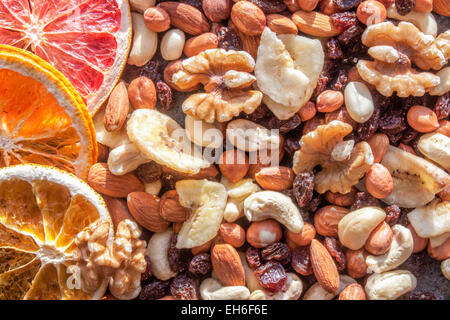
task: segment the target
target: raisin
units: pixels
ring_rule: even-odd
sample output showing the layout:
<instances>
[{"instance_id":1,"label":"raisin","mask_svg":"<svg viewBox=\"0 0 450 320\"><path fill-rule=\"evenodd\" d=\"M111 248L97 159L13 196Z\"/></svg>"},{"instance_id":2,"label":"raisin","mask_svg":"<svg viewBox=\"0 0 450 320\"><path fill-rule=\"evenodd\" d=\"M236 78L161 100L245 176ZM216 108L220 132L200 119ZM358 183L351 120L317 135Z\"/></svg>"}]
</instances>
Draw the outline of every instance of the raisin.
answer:
<instances>
[{"instance_id":1,"label":"raisin","mask_svg":"<svg viewBox=\"0 0 450 320\"><path fill-rule=\"evenodd\" d=\"M263 288L273 292L277 292L283 289L287 281L287 277L286 272L283 266L279 262L269 261L262 265L253 272L255 276Z\"/></svg>"},{"instance_id":2,"label":"raisin","mask_svg":"<svg viewBox=\"0 0 450 320\"><path fill-rule=\"evenodd\" d=\"M436 296L431 292L427 291L415 291L417 292L413 292L409 295L409 299L412 300L436 300Z\"/></svg>"},{"instance_id":3,"label":"raisin","mask_svg":"<svg viewBox=\"0 0 450 320\"><path fill-rule=\"evenodd\" d=\"M288 120L284 121L282 121L279 127L280 133L285 134L297 128L301 123L301 119L299 114L297 112L295 115Z\"/></svg>"},{"instance_id":4,"label":"raisin","mask_svg":"<svg viewBox=\"0 0 450 320\"><path fill-rule=\"evenodd\" d=\"M314 175L312 171L300 173L294 178L293 187L294 195L298 204L300 208L307 207L313 196L314 184Z\"/></svg>"},{"instance_id":5,"label":"raisin","mask_svg":"<svg viewBox=\"0 0 450 320\"><path fill-rule=\"evenodd\" d=\"M312 99L316 99L318 95L326 89L327 84L329 80L329 78L324 71L322 71L317 82L316 88L315 89L312 95Z\"/></svg>"},{"instance_id":6,"label":"raisin","mask_svg":"<svg viewBox=\"0 0 450 320\"><path fill-rule=\"evenodd\" d=\"M189 265L189 272L195 275L205 275L209 273L211 271L212 267L210 254L206 253L202 253L195 256L194 256Z\"/></svg>"},{"instance_id":7,"label":"raisin","mask_svg":"<svg viewBox=\"0 0 450 320\"><path fill-rule=\"evenodd\" d=\"M262 264L261 258L260 251L259 249L253 247L249 247L246 251L246 260L250 268L255 269L261 266Z\"/></svg>"},{"instance_id":8,"label":"raisin","mask_svg":"<svg viewBox=\"0 0 450 320\"><path fill-rule=\"evenodd\" d=\"M163 110L167 111L171 109L173 106L173 93L171 88L163 81L158 81L156 85L156 89L158 98L161 106Z\"/></svg>"},{"instance_id":9,"label":"raisin","mask_svg":"<svg viewBox=\"0 0 450 320\"><path fill-rule=\"evenodd\" d=\"M267 125L268 129L279 129L281 125L281 120L279 120L276 116L272 116L274 117L270 118Z\"/></svg>"},{"instance_id":10,"label":"raisin","mask_svg":"<svg viewBox=\"0 0 450 320\"><path fill-rule=\"evenodd\" d=\"M392 205L385 207L384 210L386 214L385 222L388 223L391 227L397 223L399 219L401 212L400 208L396 205Z\"/></svg>"},{"instance_id":11,"label":"raisin","mask_svg":"<svg viewBox=\"0 0 450 320\"><path fill-rule=\"evenodd\" d=\"M402 133L401 143L406 144L408 144L415 140L419 135L419 133L410 127L408 126L406 130Z\"/></svg>"},{"instance_id":12,"label":"raisin","mask_svg":"<svg viewBox=\"0 0 450 320\"><path fill-rule=\"evenodd\" d=\"M176 276L171 282L170 287L170 291L171 295L178 299L185 300L199 300L199 283L198 279L191 275L187 273L183 273Z\"/></svg>"},{"instance_id":13,"label":"raisin","mask_svg":"<svg viewBox=\"0 0 450 320\"><path fill-rule=\"evenodd\" d=\"M356 130L357 141L356 142L369 140L368 139L378 130L380 123L380 109L375 107L374 112L369 120L363 123L358 123Z\"/></svg>"},{"instance_id":14,"label":"raisin","mask_svg":"<svg viewBox=\"0 0 450 320\"><path fill-rule=\"evenodd\" d=\"M278 13L282 12L286 10L286 6L283 1L279 0L251 0L249 1L256 5L267 15L268 14Z\"/></svg>"},{"instance_id":15,"label":"raisin","mask_svg":"<svg viewBox=\"0 0 450 320\"><path fill-rule=\"evenodd\" d=\"M151 183L157 180L161 177L162 173L162 169L160 165L159 165L153 161L146 163L139 166L135 171L136 176L144 183Z\"/></svg>"},{"instance_id":16,"label":"raisin","mask_svg":"<svg viewBox=\"0 0 450 320\"><path fill-rule=\"evenodd\" d=\"M250 114L245 114L244 117L249 120L254 122L258 123L263 119L271 115L271 111L268 109L266 105L262 104L252 113Z\"/></svg>"},{"instance_id":17,"label":"raisin","mask_svg":"<svg viewBox=\"0 0 450 320\"><path fill-rule=\"evenodd\" d=\"M338 71L338 74L335 80L332 84L331 86L333 90L342 91L343 91L348 82L349 82L348 73L346 70L342 69Z\"/></svg>"},{"instance_id":18,"label":"raisin","mask_svg":"<svg viewBox=\"0 0 450 320\"><path fill-rule=\"evenodd\" d=\"M448 91L447 93L437 99L434 109L435 114L436 113L438 120L444 119L445 118L449 116L450 112L450 94Z\"/></svg>"},{"instance_id":19,"label":"raisin","mask_svg":"<svg viewBox=\"0 0 450 320\"><path fill-rule=\"evenodd\" d=\"M177 238L178 234L174 234L171 239L170 246L168 250L168 257L170 269L174 272L180 273L181 272L186 271L189 267L190 260L192 259L192 255L191 250L187 249L180 249L176 248Z\"/></svg>"},{"instance_id":20,"label":"raisin","mask_svg":"<svg viewBox=\"0 0 450 320\"><path fill-rule=\"evenodd\" d=\"M350 208L350 212L364 207L371 206L379 206L380 204L379 200L375 198L368 193L364 192L357 192L355 201Z\"/></svg>"},{"instance_id":21,"label":"raisin","mask_svg":"<svg viewBox=\"0 0 450 320\"><path fill-rule=\"evenodd\" d=\"M414 7L415 3L415 0L395 0L395 5L397 12L401 15L405 15L411 12Z\"/></svg>"},{"instance_id":22,"label":"raisin","mask_svg":"<svg viewBox=\"0 0 450 320\"><path fill-rule=\"evenodd\" d=\"M217 33L218 39L218 47L227 50L242 50L242 42L239 36L232 28L226 27L221 27Z\"/></svg>"},{"instance_id":23,"label":"raisin","mask_svg":"<svg viewBox=\"0 0 450 320\"><path fill-rule=\"evenodd\" d=\"M336 263L337 268L339 271L343 271L346 267L346 259L342 246L336 238L330 237L325 237L324 241L324 245Z\"/></svg>"},{"instance_id":24,"label":"raisin","mask_svg":"<svg viewBox=\"0 0 450 320\"><path fill-rule=\"evenodd\" d=\"M190 5L201 11L202 11L202 0L180 0L180 2Z\"/></svg>"},{"instance_id":25,"label":"raisin","mask_svg":"<svg viewBox=\"0 0 450 320\"><path fill-rule=\"evenodd\" d=\"M326 57L330 59L340 59L343 57L343 53L342 51L338 40L334 38L330 38L326 43Z\"/></svg>"},{"instance_id":26,"label":"raisin","mask_svg":"<svg viewBox=\"0 0 450 320\"><path fill-rule=\"evenodd\" d=\"M350 27L358 24L359 23L356 15L356 12L352 12L346 11L348 12L335 13L330 16L332 24L334 25L343 31L344 31Z\"/></svg>"},{"instance_id":27,"label":"raisin","mask_svg":"<svg viewBox=\"0 0 450 320\"><path fill-rule=\"evenodd\" d=\"M358 5L363 1L361 0L335 0L333 1L335 6L338 11L347 11L350 9L358 7Z\"/></svg>"},{"instance_id":28,"label":"raisin","mask_svg":"<svg viewBox=\"0 0 450 320\"><path fill-rule=\"evenodd\" d=\"M272 260L277 261L283 264L288 264L291 259L291 254L290 250L286 244L278 242L279 243L274 243L269 245L261 250L261 255L263 259L267 261L271 261Z\"/></svg>"},{"instance_id":29,"label":"raisin","mask_svg":"<svg viewBox=\"0 0 450 320\"><path fill-rule=\"evenodd\" d=\"M155 83L156 83L162 79L161 69L161 65L160 62L151 60L152 61L150 61L140 68L140 76L145 76L149 78Z\"/></svg>"},{"instance_id":30,"label":"raisin","mask_svg":"<svg viewBox=\"0 0 450 320\"><path fill-rule=\"evenodd\" d=\"M155 280L145 285L142 289L139 296L139 300L154 300L159 299L169 294L169 282L167 281Z\"/></svg>"},{"instance_id":31,"label":"raisin","mask_svg":"<svg viewBox=\"0 0 450 320\"><path fill-rule=\"evenodd\" d=\"M176 181L175 176L170 173L163 173L161 176L162 187L161 194L168 190L172 190L175 189L175 185Z\"/></svg>"},{"instance_id":32,"label":"raisin","mask_svg":"<svg viewBox=\"0 0 450 320\"><path fill-rule=\"evenodd\" d=\"M292 252L291 265L295 271L301 275L306 276L311 275L313 272L311 261L310 254L309 246L306 246L302 247L296 247Z\"/></svg>"},{"instance_id":33,"label":"raisin","mask_svg":"<svg viewBox=\"0 0 450 320\"><path fill-rule=\"evenodd\" d=\"M380 120L380 131L388 135L395 135L403 132L406 128L406 123L402 114L398 112L388 112L384 114L383 115Z\"/></svg>"},{"instance_id":34,"label":"raisin","mask_svg":"<svg viewBox=\"0 0 450 320\"><path fill-rule=\"evenodd\" d=\"M146 269L141 275L141 282L144 283L148 282L151 278L152 277L151 264L150 258L147 256L145 256L146 265Z\"/></svg>"},{"instance_id":35,"label":"raisin","mask_svg":"<svg viewBox=\"0 0 450 320\"><path fill-rule=\"evenodd\" d=\"M322 195L315 192L314 191L312 199L309 203L307 207L308 210L312 212L315 212L320 206L323 200L323 195Z\"/></svg>"},{"instance_id":36,"label":"raisin","mask_svg":"<svg viewBox=\"0 0 450 320\"><path fill-rule=\"evenodd\" d=\"M347 29L338 36L338 39L340 43L347 46L356 39L359 41L361 36L363 32L364 31L362 27L358 25L353 25Z\"/></svg>"}]
</instances>

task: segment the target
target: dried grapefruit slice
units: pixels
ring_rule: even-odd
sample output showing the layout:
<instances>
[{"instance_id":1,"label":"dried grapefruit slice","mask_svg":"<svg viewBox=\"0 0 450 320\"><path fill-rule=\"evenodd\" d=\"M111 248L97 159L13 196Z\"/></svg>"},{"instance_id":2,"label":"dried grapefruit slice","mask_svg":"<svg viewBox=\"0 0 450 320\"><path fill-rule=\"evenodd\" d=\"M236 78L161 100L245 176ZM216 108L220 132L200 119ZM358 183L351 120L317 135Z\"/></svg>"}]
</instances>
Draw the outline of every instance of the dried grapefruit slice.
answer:
<instances>
[{"instance_id":1,"label":"dried grapefruit slice","mask_svg":"<svg viewBox=\"0 0 450 320\"><path fill-rule=\"evenodd\" d=\"M74 240L76 235L86 227L99 219L107 220L110 227L108 241L112 241L113 237L112 222L103 199L88 184L71 174L53 167L31 164L24 164L0 169L0 300L7 299L97 299L102 297L105 293L109 278L105 278L93 292L88 293L70 286L71 276L70 268L74 263L72 252L75 247Z\"/></svg>"},{"instance_id":2,"label":"dried grapefruit slice","mask_svg":"<svg viewBox=\"0 0 450 320\"><path fill-rule=\"evenodd\" d=\"M90 166L96 162L97 148L93 124L85 105L78 93L62 74L45 61L27 51L0 44L0 167L25 163L35 163L55 166L75 174L82 178L86 178Z\"/></svg>"},{"instance_id":3,"label":"dried grapefruit slice","mask_svg":"<svg viewBox=\"0 0 450 320\"><path fill-rule=\"evenodd\" d=\"M49 62L64 74L86 100L89 111L92 115L97 111L109 95L120 76L126 62L131 43L131 15L127 0L0 0L0 44L12 45L24 49L29 49L42 58Z\"/></svg>"}]
</instances>

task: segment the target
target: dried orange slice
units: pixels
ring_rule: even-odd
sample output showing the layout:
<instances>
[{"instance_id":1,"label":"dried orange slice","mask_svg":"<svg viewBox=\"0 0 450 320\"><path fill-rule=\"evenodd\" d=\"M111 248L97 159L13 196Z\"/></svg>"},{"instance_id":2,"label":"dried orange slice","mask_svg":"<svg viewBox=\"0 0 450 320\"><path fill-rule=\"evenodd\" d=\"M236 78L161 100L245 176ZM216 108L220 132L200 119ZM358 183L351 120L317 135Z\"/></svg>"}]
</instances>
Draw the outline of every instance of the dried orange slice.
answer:
<instances>
[{"instance_id":1,"label":"dried orange slice","mask_svg":"<svg viewBox=\"0 0 450 320\"><path fill-rule=\"evenodd\" d=\"M93 122L81 97L63 75L48 63L27 51L8 46L0 45L0 167L25 163L35 163L55 166L73 173L82 178L86 178L90 166L96 162L97 147Z\"/></svg>"},{"instance_id":2,"label":"dried orange slice","mask_svg":"<svg viewBox=\"0 0 450 320\"><path fill-rule=\"evenodd\" d=\"M75 247L74 240L76 235L86 227L101 218L109 222L109 242L113 239L112 222L103 199L86 183L72 174L53 167L31 164L25 164L0 169L0 300L9 299L97 299L102 297L105 293L109 278L105 277L97 289L89 294L72 285L71 268L74 264L72 253Z\"/></svg>"},{"instance_id":3,"label":"dried orange slice","mask_svg":"<svg viewBox=\"0 0 450 320\"><path fill-rule=\"evenodd\" d=\"M85 99L92 116L107 98L118 80L126 63L131 43L131 17L128 0L0 0L0 44L12 45L24 49L29 49L40 57L49 62L64 74Z\"/></svg>"}]
</instances>

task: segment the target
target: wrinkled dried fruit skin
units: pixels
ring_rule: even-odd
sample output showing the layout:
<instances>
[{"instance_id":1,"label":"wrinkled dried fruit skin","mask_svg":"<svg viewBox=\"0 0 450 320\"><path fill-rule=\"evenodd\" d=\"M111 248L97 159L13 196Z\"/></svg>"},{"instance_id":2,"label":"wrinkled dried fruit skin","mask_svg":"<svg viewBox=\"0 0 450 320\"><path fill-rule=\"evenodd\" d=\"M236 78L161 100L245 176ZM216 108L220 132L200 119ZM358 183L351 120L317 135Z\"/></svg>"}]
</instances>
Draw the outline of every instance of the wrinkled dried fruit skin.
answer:
<instances>
[{"instance_id":1,"label":"wrinkled dried fruit skin","mask_svg":"<svg viewBox=\"0 0 450 320\"><path fill-rule=\"evenodd\" d=\"M264 260L269 261L273 261L271 260L277 261L283 264L288 264L291 259L291 254L290 250L286 244L278 242L279 243L274 243L262 249L261 250L261 255Z\"/></svg>"},{"instance_id":2,"label":"wrinkled dried fruit skin","mask_svg":"<svg viewBox=\"0 0 450 320\"><path fill-rule=\"evenodd\" d=\"M336 238L330 237L325 237L324 244L325 247L328 251L336 263L336 265L339 271L341 271L345 270L346 266L346 258L341 245Z\"/></svg>"},{"instance_id":3,"label":"wrinkled dried fruit skin","mask_svg":"<svg viewBox=\"0 0 450 320\"><path fill-rule=\"evenodd\" d=\"M352 26L356 25L359 23L357 18L356 16L356 12L352 12L348 11L349 12L341 12L335 13L330 16L331 18L332 23L336 26L337 26L344 31L345 30Z\"/></svg>"},{"instance_id":4,"label":"wrinkled dried fruit skin","mask_svg":"<svg viewBox=\"0 0 450 320\"><path fill-rule=\"evenodd\" d=\"M396 205L391 205L386 207L385 206L384 210L386 213L386 217L385 222L389 224L391 227L397 223L399 219L401 212L400 208Z\"/></svg>"},{"instance_id":5,"label":"wrinkled dried fruit skin","mask_svg":"<svg viewBox=\"0 0 450 320\"><path fill-rule=\"evenodd\" d=\"M307 276L312 274L313 272L310 254L309 246L306 246L302 247L296 247L292 252L291 265L294 270L298 273L304 276Z\"/></svg>"},{"instance_id":6,"label":"wrinkled dried fruit skin","mask_svg":"<svg viewBox=\"0 0 450 320\"><path fill-rule=\"evenodd\" d=\"M172 237L170 245L168 252L168 257L170 268L173 271L178 273L186 271L189 267L190 259L191 261L192 255L191 250L187 249L177 249L176 246L177 240L177 236L175 233Z\"/></svg>"},{"instance_id":7,"label":"wrinkled dried fruit skin","mask_svg":"<svg viewBox=\"0 0 450 320\"><path fill-rule=\"evenodd\" d=\"M195 256L194 256L189 265L189 272L195 275L200 276L208 274L212 270L211 257L209 253L202 253Z\"/></svg>"},{"instance_id":8,"label":"wrinkled dried fruit skin","mask_svg":"<svg viewBox=\"0 0 450 320\"><path fill-rule=\"evenodd\" d=\"M156 280L154 281L149 283L143 287L141 291L139 296L139 300L154 300L159 299L165 296L169 293L169 281L166 281Z\"/></svg>"},{"instance_id":9,"label":"wrinkled dried fruit skin","mask_svg":"<svg viewBox=\"0 0 450 320\"><path fill-rule=\"evenodd\" d=\"M379 108L375 108L373 113L369 120L363 123L359 123L357 124L356 133L358 140L359 141L366 141L378 130L380 123L380 110Z\"/></svg>"},{"instance_id":10,"label":"wrinkled dried fruit skin","mask_svg":"<svg viewBox=\"0 0 450 320\"><path fill-rule=\"evenodd\" d=\"M343 57L343 53L342 51L338 40L334 38L330 38L326 43L326 57L332 59L340 59Z\"/></svg>"},{"instance_id":11,"label":"wrinkled dried fruit skin","mask_svg":"<svg viewBox=\"0 0 450 320\"><path fill-rule=\"evenodd\" d=\"M360 37L364 31L362 27L358 25L353 25L347 29L342 33L338 36L338 39L343 45L348 46L351 42L355 40L355 39L360 40Z\"/></svg>"},{"instance_id":12,"label":"wrinkled dried fruit skin","mask_svg":"<svg viewBox=\"0 0 450 320\"><path fill-rule=\"evenodd\" d=\"M278 13L282 12L286 10L286 6L283 1L279 0L251 0L249 1L253 3L256 5L267 15L267 14Z\"/></svg>"},{"instance_id":13,"label":"wrinkled dried fruit skin","mask_svg":"<svg viewBox=\"0 0 450 320\"><path fill-rule=\"evenodd\" d=\"M162 108L162 109L166 111L171 109L173 106L173 96L172 89L166 83L162 81L158 81L156 85L156 89L159 101Z\"/></svg>"},{"instance_id":14,"label":"wrinkled dried fruit skin","mask_svg":"<svg viewBox=\"0 0 450 320\"><path fill-rule=\"evenodd\" d=\"M437 99L434 109L435 114L436 113L438 120L444 119L445 118L449 116L450 112L450 94L448 91L447 93Z\"/></svg>"},{"instance_id":15,"label":"wrinkled dried fruit skin","mask_svg":"<svg viewBox=\"0 0 450 320\"><path fill-rule=\"evenodd\" d=\"M257 279L263 288L273 292L277 292L281 290L285 285L287 281L287 277L286 272L284 268L280 263L276 262L269 261L255 270L254 273Z\"/></svg>"},{"instance_id":16,"label":"wrinkled dried fruit skin","mask_svg":"<svg viewBox=\"0 0 450 320\"><path fill-rule=\"evenodd\" d=\"M409 299L412 300L437 300L436 296L431 292L427 291L414 291L409 295Z\"/></svg>"},{"instance_id":17,"label":"wrinkled dried fruit skin","mask_svg":"<svg viewBox=\"0 0 450 320\"><path fill-rule=\"evenodd\" d=\"M261 260L260 250L256 248L252 247L249 247L246 252L246 260L251 269L255 269L261 266L262 263Z\"/></svg>"},{"instance_id":18,"label":"wrinkled dried fruit skin","mask_svg":"<svg viewBox=\"0 0 450 320\"><path fill-rule=\"evenodd\" d=\"M227 50L238 50L236 51L242 50L242 41L236 32L232 28L228 27L222 27L218 30L217 34L218 40L218 47Z\"/></svg>"},{"instance_id":19,"label":"wrinkled dried fruit skin","mask_svg":"<svg viewBox=\"0 0 450 320\"><path fill-rule=\"evenodd\" d=\"M147 255L144 257L147 264L146 266L146 270L141 274L141 283L146 283L150 280L152 276L151 265L150 259Z\"/></svg>"},{"instance_id":20,"label":"wrinkled dried fruit skin","mask_svg":"<svg viewBox=\"0 0 450 320\"><path fill-rule=\"evenodd\" d=\"M356 195L356 199L354 203L350 208L350 212L364 207L371 206L379 206L380 203L379 200L373 197L368 193L364 192L358 192Z\"/></svg>"},{"instance_id":21,"label":"wrinkled dried fruit skin","mask_svg":"<svg viewBox=\"0 0 450 320\"><path fill-rule=\"evenodd\" d=\"M136 176L144 183L151 183L157 180L159 180L162 174L162 167L153 161L152 162L146 163L139 166L135 171Z\"/></svg>"},{"instance_id":22,"label":"wrinkled dried fruit skin","mask_svg":"<svg viewBox=\"0 0 450 320\"><path fill-rule=\"evenodd\" d=\"M414 7L415 3L415 0L395 0L395 6L397 10L397 12L401 15L405 15L412 11Z\"/></svg>"},{"instance_id":23,"label":"wrinkled dried fruit skin","mask_svg":"<svg viewBox=\"0 0 450 320\"><path fill-rule=\"evenodd\" d=\"M307 207L313 196L314 184L314 174L311 170L310 172L305 172L298 174L294 180L293 185L293 190L295 198L299 207Z\"/></svg>"},{"instance_id":24,"label":"wrinkled dried fruit skin","mask_svg":"<svg viewBox=\"0 0 450 320\"><path fill-rule=\"evenodd\" d=\"M342 91L346 88L345 87L349 81L349 79L347 71L343 69L339 70L337 75L335 79L332 83L331 87L333 90Z\"/></svg>"},{"instance_id":25,"label":"wrinkled dried fruit skin","mask_svg":"<svg viewBox=\"0 0 450 320\"><path fill-rule=\"evenodd\" d=\"M161 66L160 62L151 60L146 64L142 67L140 68L139 75L141 76L145 76L149 78L155 83L156 83L162 79Z\"/></svg>"},{"instance_id":26,"label":"wrinkled dried fruit skin","mask_svg":"<svg viewBox=\"0 0 450 320\"><path fill-rule=\"evenodd\" d=\"M353 8L355 8L363 1L361 0L334 0L334 3L336 7L339 11L347 11Z\"/></svg>"},{"instance_id":27,"label":"wrinkled dried fruit skin","mask_svg":"<svg viewBox=\"0 0 450 320\"><path fill-rule=\"evenodd\" d=\"M171 282L170 287L170 291L171 295L178 299L185 300L198 300L200 295L199 294L199 281L191 275L187 273L183 273L176 276Z\"/></svg>"}]
</instances>

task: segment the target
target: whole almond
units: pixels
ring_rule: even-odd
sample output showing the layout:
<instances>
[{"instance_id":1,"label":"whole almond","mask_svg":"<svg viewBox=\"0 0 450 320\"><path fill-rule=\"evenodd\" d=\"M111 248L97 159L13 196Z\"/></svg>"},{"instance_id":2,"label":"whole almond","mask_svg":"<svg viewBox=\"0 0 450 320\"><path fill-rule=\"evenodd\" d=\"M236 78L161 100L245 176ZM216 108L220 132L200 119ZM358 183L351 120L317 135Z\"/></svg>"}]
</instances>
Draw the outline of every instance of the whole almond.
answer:
<instances>
[{"instance_id":1,"label":"whole almond","mask_svg":"<svg viewBox=\"0 0 450 320\"><path fill-rule=\"evenodd\" d=\"M116 229L119 223L124 220L127 219L134 221L135 221L134 217L131 214L128 209L126 202L122 199L114 198L104 195L103 194L103 199L104 199L111 217L114 227L114 229Z\"/></svg>"},{"instance_id":2,"label":"whole almond","mask_svg":"<svg viewBox=\"0 0 450 320\"><path fill-rule=\"evenodd\" d=\"M249 169L249 160L246 154L239 150L227 150L221 155L219 163L219 168L221 173L229 180L234 183L240 180L245 177Z\"/></svg>"},{"instance_id":3,"label":"whole almond","mask_svg":"<svg viewBox=\"0 0 450 320\"><path fill-rule=\"evenodd\" d=\"M366 300L366 297L364 289L360 284L356 283L352 283L352 284L347 285L344 289L340 294L338 300Z\"/></svg>"},{"instance_id":4,"label":"whole almond","mask_svg":"<svg viewBox=\"0 0 450 320\"><path fill-rule=\"evenodd\" d=\"M104 126L107 131L111 132L116 131L121 129L127 117L129 110L129 101L127 89L125 83L121 80L115 87L111 93L107 105L105 109L104 120Z\"/></svg>"},{"instance_id":5,"label":"whole almond","mask_svg":"<svg viewBox=\"0 0 450 320\"><path fill-rule=\"evenodd\" d=\"M160 215L160 201L159 197L150 194L145 192L133 192L128 195L127 200L127 205L132 215L138 223L143 227L153 232L161 232L167 229L170 223L162 218Z\"/></svg>"},{"instance_id":6,"label":"whole almond","mask_svg":"<svg viewBox=\"0 0 450 320\"><path fill-rule=\"evenodd\" d=\"M319 95L316 100L316 106L318 111L321 112L332 112L338 109L342 106L344 101L344 97L342 93L340 91L330 90L326 90L319 94Z\"/></svg>"},{"instance_id":7,"label":"whole almond","mask_svg":"<svg viewBox=\"0 0 450 320\"><path fill-rule=\"evenodd\" d=\"M248 1L239 1L233 5L231 12L231 18L235 26L242 32L250 36L261 35L266 25L266 18L264 13L259 7L252 3Z\"/></svg>"},{"instance_id":8,"label":"whole almond","mask_svg":"<svg viewBox=\"0 0 450 320\"><path fill-rule=\"evenodd\" d=\"M203 0L202 5L203 11L208 19L213 22L219 22L225 20L229 18L232 4L232 0Z\"/></svg>"},{"instance_id":9,"label":"whole almond","mask_svg":"<svg viewBox=\"0 0 450 320\"><path fill-rule=\"evenodd\" d=\"M319 2L319 0L297 0L298 3L300 8L305 11L310 11L314 10L317 6Z\"/></svg>"},{"instance_id":10,"label":"whole almond","mask_svg":"<svg viewBox=\"0 0 450 320\"><path fill-rule=\"evenodd\" d=\"M186 41L183 50L184 54L188 57L194 56L205 50L209 49L213 49L218 47L218 38L216 34L208 32L198 36L193 37Z\"/></svg>"},{"instance_id":11,"label":"whole almond","mask_svg":"<svg viewBox=\"0 0 450 320\"><path fill-rule=\"evenodd\" d=\"M196 35L204 33L209 31L210 27L209 23L205 16L196 8L188 4L171 1L158 3L158 7L164 9L168 13L170 17L171 23L174 27L178 28L187 33L192 35Z\"/></svg>"},{"instance_id":12,"label":"whole almond","mask_svg":"<svg viewBox=\"0 0 450 320\"><path fill-rule=\"evenodd\" d=\"M450 17L450 0L433 0L433 11L441 15L448 17Z\"/></svg>"},{"instance_id":13,"label":"whole almond","mask_svg":"<svg viewBox=\"0 0 450 320\"><path fill-rule=\"evenodd\" d=\"M349 211L348 209L341 207L333 205L329 205L319 209L314 216L314 225L318 234L325 236L338 237L338 225L340 221Z\"/></svg>"},{"instance_id":14,"label":"whole almond","mask_svg":"<svg viewBox=\"0 0 450 320\"><path fill-rule=\"evenodd\" d=\"M219 234L223 239L225 242L231 245L236 248L238 248L242 246L245 242L246 237L245 230L239 225L235 223L222 223L220 226L219 230Z\"/></svg>"},{"instance_id":15,"label":"whole almond","mask_svg":"<svg viewBox=\"0 0 450 320\"><path fill-rule=\"evenodd\" d=\"M321 37L332 37L337 35L341 33L341 30L334 25L331 21L330 16L317 12L308 12L299 10L292 15L292 19L294 23L295 23L299 30L309 35Z\"/></svg>"},{"instance_id":16,"label":"whole almond","mask_svg":"<svg viewBox=\"0 0 450 320\"><path fill-rule=\"evenodd\" d=\"M374 163L378 163L382 160L388 149L390 143L387 135L383 133L376 133L367 140L367 142L370 146L374 157Z\"/></svg>"},{"instance_id":17,"label":"whole almond","mask_svg":"<svg viewBox=\"0 0 450 320\"><path fill-rule=\"evenodd\" d=\"M353 278L356 279L364 277L367 273L367 265L365 261L366 258L368 254L364 248L363 248L356 250L352 250L350 249L346 251L347 269L348 274Z\"/></svg>"},{"instance_id":18,"label":"whole almond","mask_svg":"<svg viewBox=\"0 0 450 320\"><path fill-rule=\"evenodd\" d=\"M274 32L278 35L283 34L297 34L298 32L296 25L294 24L292 20L285 16L278 14L270 14L266 16L267 26Z\"/></svg>"},{"instance_id":19,"label":"whole almond","mask_svg":"<svg viewBox=\"0 0 450 320\"><path fill-rule=\"evenodd\" d=\"M311 261L314 274L321 287L327 291L332 293L336 293L339 287L340 280L338 271L334 262L331 256L326 248L317 240L313 239L311 243L310 248Z\"/></svg>"},{"instance_id":20,"label":"whole almond","mask_svg":"<svg viewBox=\"0 0 450 320\"><path fill-rule=\"evenodd\" d=\"M365 245L365 249L370 253L374 255L381 255L387 252L391 245L393 237L393 233L391 227L384 221L378 225L371 233L368 238Z\"/></svg>"},{"instance_id":21,"label":"whole almond","mask_svg":"<svg viewBox=\"0 0 450 320\"><path fill-rule=\"evenodd\" d=\"M238 253L234 247L229 244L215 244L211 251L211 259L213 270L221 283L225 286L245 286L245 272L240 258Z\"/></svg>"},{"instance_id":22,"label":"whole almond","mask_svg":"<svg viewBox=\"0 0 450 320\"><path fill-rule=\"evenodd\" d=\"M145 10L144 15L144 21L148 29L155 32L162 32L167 31L170 27L171 22L169 14L163 9L159 7L152 7Z\"/></svg>"},{"instance_id":23,"label":"whole almond","mask_svg":"<svg viewBox=\"0 0 450 320\"><path fill-rule=\"evenodd\" d=\"M165 192L161 198L160 207L160 214L163 219L172 222L185 222L192 212L189 209L184 207L180 204L179 199L178 193L174 190L170 190Z\"/></svg>"},{"instance_id":24,"label":"whole almond","mask_svg":"<svg viewBox=\"0 0 450 320\"><path fill-rule=\"evenodd\" d=\"M128 93L129 99L131 104L134 109L146 108L150 109L154 109L156 105L156 92L154 84L152 80L145 76L141 76L133 80L130 84L128 88Z\"/></svg>"},{"instance_id":25,"label":"whole almond","mask_svg":"<svg viewBox=\"0 0 450 320\"><path fill-rule=\"evenodd\" d=\"M95 163L90 169L88 175L87 181L90 186L95 190L100 193L113 197L121 198L125 198L129 193L139 191L144 191L144 186L142 183L134 174L130 173L124 175L118 176L112 174L109 169L107 163Z\"/></svg>"},{"instance_id":26,"label":"whole almond","mask_svg":"<svg viewBox=\"0 0 450 320\"><path fill-rule=\"evenodd\" d=\"M281 191L286 190L291 188L295 177L293 170L288 167L281 166L277 167L269 167L261 168L255 175L256 182L265 190Z\"/></svg>"}]
</instances>

